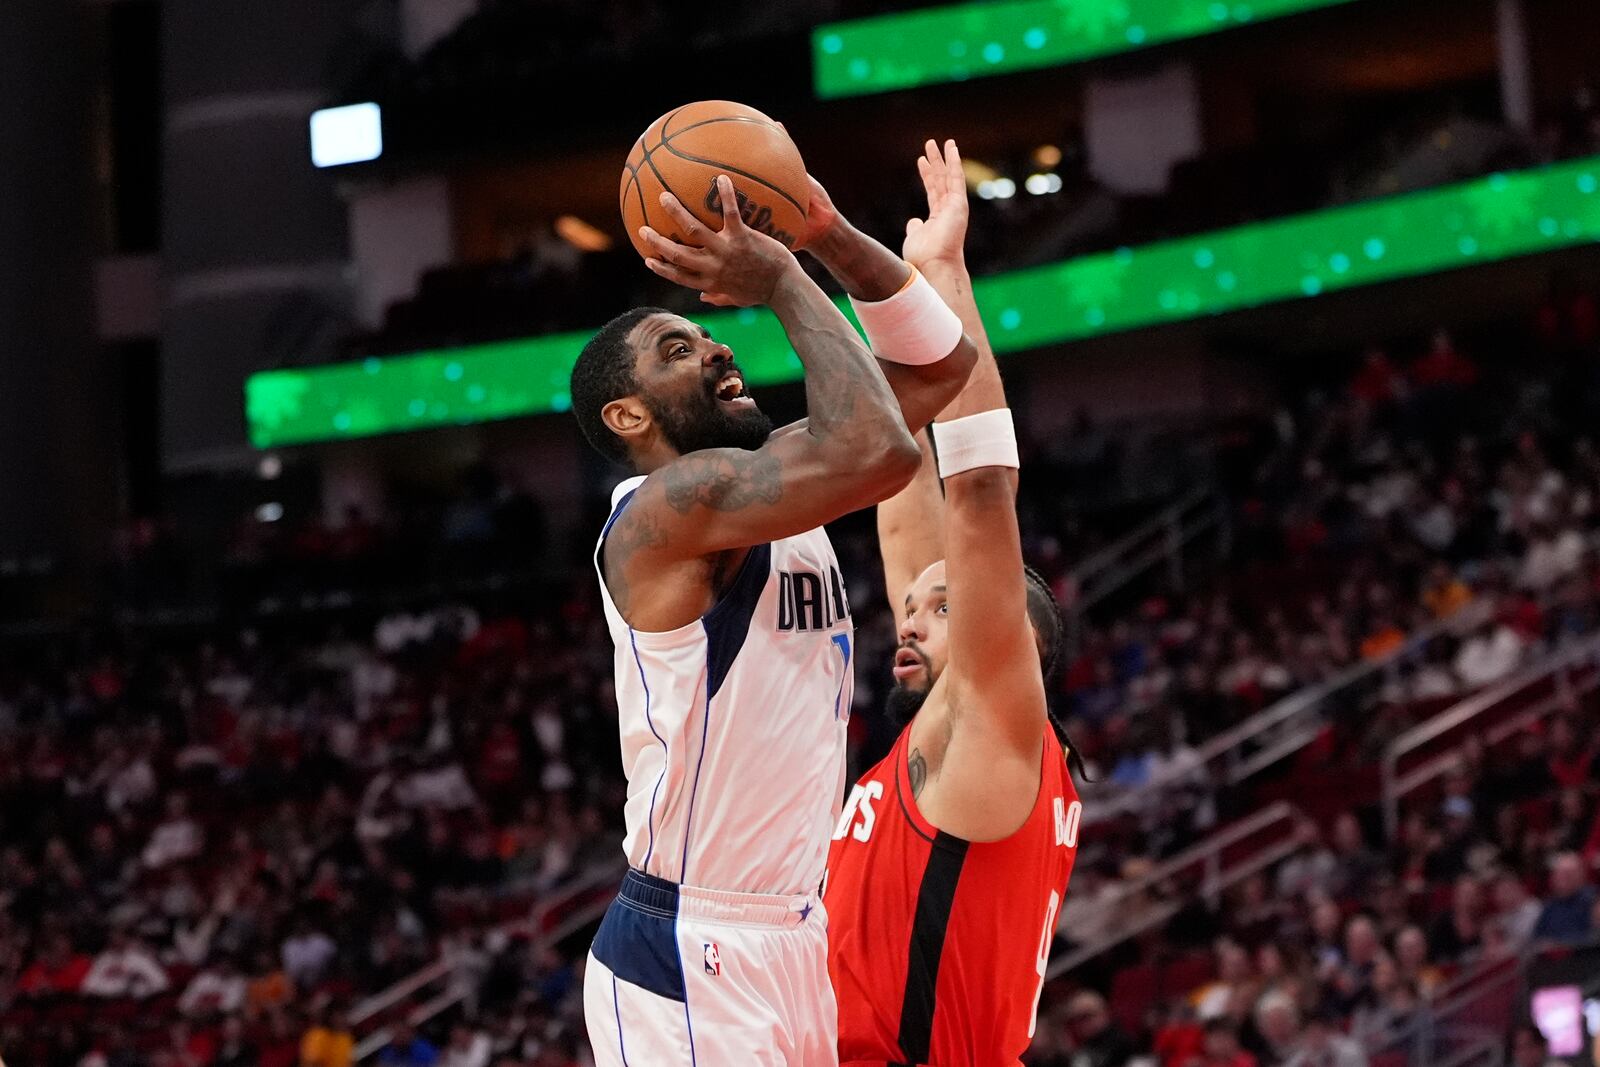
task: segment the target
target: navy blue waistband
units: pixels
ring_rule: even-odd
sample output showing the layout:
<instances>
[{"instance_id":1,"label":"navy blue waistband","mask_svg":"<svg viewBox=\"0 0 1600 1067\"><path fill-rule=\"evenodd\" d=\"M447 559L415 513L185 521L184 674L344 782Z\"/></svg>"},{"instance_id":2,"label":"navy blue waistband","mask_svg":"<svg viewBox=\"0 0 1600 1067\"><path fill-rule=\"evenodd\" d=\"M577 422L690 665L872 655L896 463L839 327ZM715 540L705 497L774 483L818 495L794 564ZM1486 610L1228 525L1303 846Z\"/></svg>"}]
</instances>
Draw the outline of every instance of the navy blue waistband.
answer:
<instances>
[{"instance_id":1,"label":"navy blue waistband","mask_svg":"<svg viewBox=\"0 0 1600 1067\"><path fill-rule=\"evenodd\" d=\"M676 914L678 910L679 888L677 883L630 868L624 876L618 895L620 899L651 909Z\"/></svg>"}]
</instances>

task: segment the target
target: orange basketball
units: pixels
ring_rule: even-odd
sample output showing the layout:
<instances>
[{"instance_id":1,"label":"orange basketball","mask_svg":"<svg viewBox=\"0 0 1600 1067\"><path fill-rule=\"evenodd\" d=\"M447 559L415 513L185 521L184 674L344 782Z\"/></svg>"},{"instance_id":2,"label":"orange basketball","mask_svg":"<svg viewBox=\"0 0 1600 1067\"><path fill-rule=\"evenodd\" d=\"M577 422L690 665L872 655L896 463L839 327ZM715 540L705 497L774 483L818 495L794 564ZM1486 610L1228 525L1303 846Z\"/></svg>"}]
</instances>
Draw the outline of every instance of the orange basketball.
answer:
<instances>
[{"instance_id":1,"label":"orange basketball","mask_svg":"<svg viewBox=\"0 0 1600 1067\"><path fill-rule=\"evenodd\" d=\"M721 209L715 181L718 174L727 174L733 183L744 223L792 248L804 232L809 192L806 167L796 146L779 125L761 112L738 103L717 100L696 102L674 109L653 122L635 143L627 158L621 180L620 207L627 234L642 257L652 255L637 233L644 224L675 240L684 240L658 200L662 190L671 191L695 216L713 230L721 229Z\"/></svg>"}]
</instances>

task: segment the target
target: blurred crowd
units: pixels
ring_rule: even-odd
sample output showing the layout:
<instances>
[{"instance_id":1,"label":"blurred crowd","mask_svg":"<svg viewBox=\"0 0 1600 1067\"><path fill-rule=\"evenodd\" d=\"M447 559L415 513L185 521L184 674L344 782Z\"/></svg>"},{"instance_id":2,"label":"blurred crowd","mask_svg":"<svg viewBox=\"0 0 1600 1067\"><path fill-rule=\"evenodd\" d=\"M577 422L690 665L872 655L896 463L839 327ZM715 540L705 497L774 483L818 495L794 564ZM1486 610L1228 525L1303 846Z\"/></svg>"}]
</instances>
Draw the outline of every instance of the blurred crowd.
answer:
<instances>
[{"instance_id":1,"label":"blurred crowd","mask_svg":"<svg viewBox=\"0 0 1600 1067\"><path fill-rule=\"evenodd\" d=\"M1405 657L1364 702L1339 706L1287 773L1368 771L1385 741L1426 711L1508 675L1546 650L1600 628L1600 569L1591 545L1600 516L1600 458L1587 434L1596 410L1595 307L1580 288L1560 283L1529 327L1458 342L1447 334L1379 349L1285 389L1282 409L1230 420L1209 431L1217 491L1231 528L1217 567L1190 566L1180 587L1162 567L1089 611L1050 697L1091 765L1090 805L1176 779L1158 811L1090 826L1063 918L1063 936L1173 903L1178 917L1047 989L1036 1064L1111 1067L1143 1057L1169 1067L1360 1063L1457 974L1537 940L1581 941L1595 932L1597 736L1588 700L1495 746L1476 740L1437 794L1417 794L1393 841L1384 841L1359 787L1312 805L1291 857L1212 902L1183 886L1127 887L1207 829L1258 808L1284 772L1224 788L1196 755L1220 730L1360 663ZM548 561L536 575L404 610L335 609L294 622L260 617L234 629L93 631L15 640L0 655L0 1042L13 1061L54 1067L346 1067L361 1041L381 1042L376 1062L399 1067L563 1067L584 1061L578 994L586 928L551 933L548 908L616 878L622 804L609 650L590 573L575 561ZM397 544L455 544L459 563L494 572L545 529L538 504L476 473L425 520L363 515L336 529L286 526L240 543L238 558L316 584L363 572L382 587ZM1081 420L1070 432L1030 444L1020 505L1027 551L1069 606L1076 592L1072 563L1109 533L1062 502L1118 464L1116 433ZM851 755L859 768L890 740L879 715L893 634L868 521L838 528L861 648ZM449 1004L415 1031L404 1023L439 987L373 1002L374 995L440 959Z\"/></svg>"},{"instance_id":2,"label":"blurred crowd","mask_svg":"<svg viewBox=\"0 0 1600 1067\"><path fill-rule=\"evenodd\" d=\"M1239 454L1219 462L1236 514L1232 564L1214 589L1177 596L1161 590L1086 631L1080 655L1061 679L1069 728L1101 781L1087 788L1088 799L1142 794L1150 807L1086 833L1061 932L1128 927L1172 904L1174 917L1089 968L1100 986L1072 991L1076 974L1055 990L1032 1062L1053 1067L1319 1065L1403 1064L1411 1027L1449 981L1543 942L1586 945L1600 936L1595 880L1600 871L1600 707L1588 697L1492 746L1486 733L1465 736L1439 789L1414 796L1392 842L1376 826L1374 767L1390 739L1463 695L1503 679L1548 650L1600 628L1600 563L1595 554L1600 464L1587 430L1595 404L1593 301L1561 285L1512 350L1519 365L1470 357L1442 332L1410 357L1371 348L1348 379L1310 391L1271 421L1237 434ZM1196 748L1229 724L1362 663L1393 663L1357 701L1333 700L1318 738L1276 772L1225 789ZM1297 830L1295 855L1214 900L1177 878L1151 883L1153 863L1194 843L1197 832L1261 808L1266 797L1287 797L1313 813ZM1518 1020L1512 1004L1499 1000L1450 1021L1462 1031L1501 1035ZM1515 1062L1544 1067L1542 1037L1525 1028L1513 1040Z\"/></svg>"},{"instance_id":3,"label":"blurred crowd","mask_svg":"<svg viewBox=\"0 0 1600 1067\"><path fill-rule=\"evenodd\" d=\"M475 973L474 1029L426 1053L427 1037L409 1051L385 1050L382 1063L476 1065L505 1061L551 1067L573 1063L576 1020L572 964L534 928L506 927L535 913L536 904L598 871L614 879L619 858L621 809L606 641L590 598L553 596L545 610L485 616L463 605L380 618L366 634L246 631L225 642L209 636L131 644L94 640L48 644L7 657L0 671L0 985L0 1044L17 1064L334 1067L351 1062L350 1023L369 1031L388 1017L357 1018L362 1000L445 955Z\"/></svg>"},{"instance_id":4,"label":"blurred crowd","mask_svg":"<svg viewBox=\"0 0 1600 1067\"><path fill-rule=\"evenodd\" d=\"M1077 740L1112 786L1132 789L1172 773L1164 768L1193 759L1192 747L1290 693L1326 681L1359 663L1383 663L1406 651L1409 657L1374 698L1393 709L1354 738L1351 756L1371 762L1408 722L1405 705L1453 697L1502 679L1541 650L1600 625L1600 454L1580 421L1596 395L1591 369L1564 381L1555 353L1538 369L1557 372L1552 380L1485 369L1442 331L1408 361L1371 348L1349 379L1240 432L1218 460L1235 512L1232 571L1222 583L1177 594L1159 589L1104 626L1090 626L1062 681Z\"/></svg>"},{"instance_id":5,"label":"blurred crowd","mask_svg":"<svg viewBox=\"0 0 1600 1067\"><path fill-rule=\"evenodd\" d=\"M1172 1067L1360 1067L1372 1061L1402 1064L1425 1009L1464 987L1452 983L1540 945L1583 946L1600 938L1600 818L1593 800L1600 785L1600 738L1593 701L1515 736L1492 754L1474 745L1430 802L1411 807L1395 840L1386 844L1356 810L1341 811L1327 824L1304 822L1297 853L1210 903L1185 908L1146 957L1117 971L1107 992L1063 989L1043 1012L1030 1067L1113 1067L1141 1063ZM1431 1020L1433 1033L1505 1035L1518 1020L1516 1005L1503 995L1469 999L1448 1016ZM1097 874L1078 872L1072 888L1080 909L1106 884ZM1544 1041L1529 1027L1513 1037L1516 1057ZM1147 901L1119 901L1117 913L1099 921L1129 921ZM1155 893L1181 894L1180 887L1164 886Z\"/></svg>"}]
</instances>

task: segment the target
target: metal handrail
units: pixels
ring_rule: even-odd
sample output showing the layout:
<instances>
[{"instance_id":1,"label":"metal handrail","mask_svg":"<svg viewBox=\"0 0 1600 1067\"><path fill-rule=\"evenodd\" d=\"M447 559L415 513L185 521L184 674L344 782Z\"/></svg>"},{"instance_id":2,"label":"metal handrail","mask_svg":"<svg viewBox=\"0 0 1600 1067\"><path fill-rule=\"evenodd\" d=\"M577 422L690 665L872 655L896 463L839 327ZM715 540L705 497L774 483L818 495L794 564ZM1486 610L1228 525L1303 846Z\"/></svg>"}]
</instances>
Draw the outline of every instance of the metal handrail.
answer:
<instances>
[{"instance_id":1,"label":"metal handrail","mask_svg":"<svg viewBox=\"0 0 1600 1067\"><path fill-rule=\"evenodd\" d=\"M460 1001L463 997L462 991L450 987L406 1014L407 1023L414 1027L419 1026ZM353 1050L354 1062L362 1062L382 1049L394 1035L390 1027L382 1027L365 1036Z\"/></svg>"},{"instance_id":2,"label":"metal handrail","mask_svg":"<svg viewBox=\"0 0 1600 1067\"><path fill-rule=\"evenodd\" d=\"M1581 681L1574 674L1580 666L1600 666L1600 634L1567 645L1506 680L1475 693L1401 734L1387 745L1380 761L1383 809L1386 832L1392 837L1398 828L1400 800L1442 776L1460 761L1456 751L1445 753L1402 775L1398 764L1404 756L1489 711L1539 682L1554 680L1553 692L1490 732L1487 741L1493 745L1569 703L1574 695L1583 695L1600 687L1600 671L1588 673Z\"/></svg>"},{"instance_id":3,"label":"metal handrail","mask_svg":"<svg viewBox=\"0 0 1600 1067\"><path fill-rule=\"evenodd\" d=\"M1081 559L1073 569L1073 574L1081 579L1087 576L1109 568L1116 558L1129 552L1133 544L1146 539L1153 533L1159 531L1169 524L1173 518L1214 494L1214 490L1208 487L1196 489L1163 509L1154 516L1116 540Z\"/></svg>"},{"instance_id":4,"label":"metal handrail","mask_svg":"<svg viewBox=\"0 0 1600 1067\"><path fill-rule=\"evenodd\" d=\"M1442 987L1429 1003L1405 1024L1366 1034L1362 1043L1369 1056L1405 1045L1409 1067L1464 1067L1481 1062L1484 1067L1498 1067L1504 1053L1499 1035L1491 1033L1479 1035L1453 1054L1441 1059L1436 1056L1435 1042L1442 1034L1457 1038L1471 1037L1472 1023L1457 1019L1471 1019L1473 1012L1484 996L1520 984L1531 956L1531 950L1517 955L1486 961L1458 975Z\"/></svg>"},{"instance_id":5,"label":"metal handrail","mask_svg":"<svg viewBox=\"0 0 1600 1067\"><path fill-rule=\"evenodd\" d=\"M350 1011L350 1023L357 1025L387 1010L406 998L454 972L455 963L441 958L355 1005Z\"/></svg>"},{"instance_id":6,"label":"metal handrail","mask_svg":"<svg viewBox=\"0 0 1600 1067\"><path fill-rule=\"evenodd\" d=\"M1208 836L1205 840L1163 862L1141 877L1119 886L1116 895L1102 906L1108 914L1197 864L1206 865L1206 874L1200 890L1210 897L1276 863L1304 846L1294 832L1304 814L1288 801L1280 801ZM1055 957L1046 972L1046 980L1051 980L1110 949L1166 922L1184 906L1181 901L1168 901L1152 906L1130 924L1099 924L1103 931L1095 938ZM1225 869L1221 865L1222 854L1229 848L1280 822L1288 824L1289 837L1276 841Z\"/></svg>"},{"instance_id":7,"label":"metal handrail","mask_svg":"<svg viewBox=\"0 0 1600 1067\"><path fill-rule=\"evenodd\" d=\"M1481 1008L1484 998L1511 991L1514 997L1525 997L1529 984L1529 969L1535 960L1553 952L1564 956L1577 949L1600 947L1600 936L1581 944L1536 943L1513 955L1482 962L1451 980L1407 1025L1369 1034L1362 1041L1369 1056L1388 1050L1405 1051L1408 1067L1501 1067L1505 1060L1504 1035L1495 1028L1484 1025ZM1441 1056L1437 1043L1442 1037L1460 1045L1451 1053Z\"/></svg>"},{"instance_id":8,"label":"metal handrail","mask_svg":"<svg viewBox=\"0 0 1600 1067\"><path fill-rule=\"evenodd\" d=\"M620 882L628 866L625 857L619 856L615 862L592 868L577 879L562 887L561 895L542 900L526 918L509 923L503 929L510 934L525 932L542 940L558 941L562 938L554 933L567 924L565 920L547 934L541 934L541 928L546 917L560 907L588 892L609 883L615 888Z\"/></svg>"},{"instance_id":9,"label":"metal handrail","mask_svg":"<svg viewBox=\"0 0 1600 1067\"><path fill-rule=\"evenodd\" d=\"M1446 618L1420 630L1399 647L1380 659L1352 664L1323 681L1291 693L1242 722L1208 739L1185 764L1168 766L1138 788L1086 804L1085 821L1093 823L1146 808L1165 791L1194 779L1202 770L1219 761L1225 762L1224 785L1236 785L1313 741L1321 726L1321 718L1296 730L1288 727L1289 720L1314 712L1337 695L1381 673L1392 672L1442 634L1465 632L1484 620L1493 610L1486 597L1480 597ZM1246 755L1246 746L1280 729L1283 734Z\"/></svg>"},{"instance_id":10,"label":"metal handrail","mask_svg":"<svg viewBox=\"0 0 1600 1067\"><path fill-rule=\"evenodd\" d=\"M1478 1041L1462 1049L1457 1055L1439 1061L1435 1067L1501 1067L1504 1061L1504 1052L1502 1042L1498 1038L1486 1035L1478 1039Z\"/></svg>"},{"instance_id":11,"label":"metal handrail","mask_svg":"<svg viewBox=\"0 0 1600 1067\"><path fill-rule=\"evenodd\" d=\"M601 915L610 904L611 896L579 909L548 931L539 930L545 917L561 906L609 882L619 882L627 864L621 858L615 863L594 868L561 888L559 894L540 901L528 916L495 926L495 931L508 937L524 934L533 937L536 948L556 943ZM352 1023L359 1023L392 1007L418 991L457 974L461 966L460 961L442 957L356 1006L351 1015ZM411 1026L419 1026L464 1000L468 991L458 983L453 984L405 1014ZM392 1037L393 1030L385 1025L371 1032L358 1043L354 1052L355 1062L364 1061L383 1047Z\"/></svg>"},{"instance_id":12,"label":"metal handrail","mask_svg":"<svg viewBox=\"0 0 1600 1067\"><path fill-rule=\"evenodd\" d=\"M1222 498L1213 487L1202 487L1187 494L1117 540L1084 558L1073 569L1070 576L1078 593L1070 607L1074 619L1081 617L1086 610L1157 564L1165 562L1174 585L1182 587L1183 579L1183 549L1191 542L1214 528L1227 529L1227 510ZM1205 510L1196 516L1190 514L1202 505Z\"/></svg>"}]
</instances>

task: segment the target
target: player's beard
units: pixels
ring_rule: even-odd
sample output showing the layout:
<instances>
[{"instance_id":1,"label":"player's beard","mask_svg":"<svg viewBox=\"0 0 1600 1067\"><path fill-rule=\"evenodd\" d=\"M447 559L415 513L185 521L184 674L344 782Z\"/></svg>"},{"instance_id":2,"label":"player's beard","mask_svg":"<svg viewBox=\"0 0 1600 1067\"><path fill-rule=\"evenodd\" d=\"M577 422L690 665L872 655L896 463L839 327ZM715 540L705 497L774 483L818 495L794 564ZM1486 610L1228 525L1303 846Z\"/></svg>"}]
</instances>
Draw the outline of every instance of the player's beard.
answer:
<instances>
[{"instance_id":1,"label":"player's beard","mask_svg":"<svg viewBox=\"0 0 1600 1067\"><path fill-rule=\"evenodd\" d=\"M889 691L885 705L886 714L894 725L902 728L911 722L925 702L931 689L931 685L916 690L898 682Z\"/></svg>"},{"instance_id":2,"label":"player's beard","mask_svg":"<svg viewBox=\"0 0 1600 1067\"><path fill-rule=\"evenodd\" d=\"M690 394L686 402L661 402L647 394L643 399L664 438L680 455L711 448L734 448L750 451L758 450L771 435L773 428L770 418L756 406L736 411L725 407L716 399L713 382L707 382L703 393Z\"/></svg>"}]
</instances>

